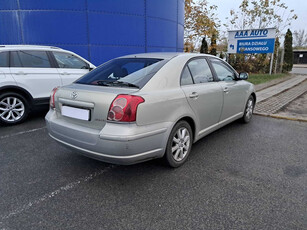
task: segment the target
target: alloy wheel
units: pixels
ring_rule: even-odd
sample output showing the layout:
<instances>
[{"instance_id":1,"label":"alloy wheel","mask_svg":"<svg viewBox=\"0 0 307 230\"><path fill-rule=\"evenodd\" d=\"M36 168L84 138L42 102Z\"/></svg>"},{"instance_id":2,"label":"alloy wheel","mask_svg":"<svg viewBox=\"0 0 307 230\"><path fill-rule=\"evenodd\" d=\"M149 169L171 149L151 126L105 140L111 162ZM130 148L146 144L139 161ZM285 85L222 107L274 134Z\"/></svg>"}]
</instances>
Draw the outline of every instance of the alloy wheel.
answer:
<instances>
[{"instance_id":1,"label":"alloy wheel","mask_svg":"<svg viewBox=\"0 0 307 230\"><path fill-rule=\"evenodd\" d=\"M16 97L10 96L8 97L4 97L0 102L0 117L3 121L10 122L15 122L21 119L23 116L25 112L25 106L23 102L23 101Z\"/></svg>"},{"instance_id":2,"label":"alloy wheel","mask_svg":"<svg viewBox=\"0 0 307 230\"><path fill-rule=\"evenodd\" d=\"M248 120L252 117L253 109L254 105L253 104L253 100L250 98L248 101L245 113L245 115Z\"/></svg>"},{"instance_id":3,"label":"alloy wheel","mask_svg":"<svg viewBox=\"0 0 307 230\"><path fill-rule=\"evenodd\" d=\"M182 127L178 129L173 138L172 143L172 148L171 150L174 160L178 162L183 160L187 154L189 150L190 146L190 134L187 128L183 127Z\"/></svg>"}]
</instances>

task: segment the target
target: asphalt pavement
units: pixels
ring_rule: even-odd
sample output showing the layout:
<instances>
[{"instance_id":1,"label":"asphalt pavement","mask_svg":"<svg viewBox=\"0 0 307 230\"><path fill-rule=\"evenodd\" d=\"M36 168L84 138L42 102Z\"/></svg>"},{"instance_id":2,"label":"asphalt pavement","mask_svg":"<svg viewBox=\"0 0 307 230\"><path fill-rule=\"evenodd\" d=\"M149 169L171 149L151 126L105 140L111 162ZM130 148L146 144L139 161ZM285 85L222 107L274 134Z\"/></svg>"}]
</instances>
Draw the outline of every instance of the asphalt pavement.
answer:
<instances>
[{"instance_id":1,"label":"asphalt pavement","mask_svg":"<svg viewBox=\"0 0 307 230\"><path fill-rule=\"evenodd\" d=\"M159 159L130 166L111 165L81 156L57 144L47 134L42 113L35 116L25 123L14 127L0 127L0 229L173 229L307 229L306 199L307 183L307 123L257 116L247 125L235 122L207 136L194 145L189 160L180 168L172 169L163 165Z\"/></svg>"}]
</instances>

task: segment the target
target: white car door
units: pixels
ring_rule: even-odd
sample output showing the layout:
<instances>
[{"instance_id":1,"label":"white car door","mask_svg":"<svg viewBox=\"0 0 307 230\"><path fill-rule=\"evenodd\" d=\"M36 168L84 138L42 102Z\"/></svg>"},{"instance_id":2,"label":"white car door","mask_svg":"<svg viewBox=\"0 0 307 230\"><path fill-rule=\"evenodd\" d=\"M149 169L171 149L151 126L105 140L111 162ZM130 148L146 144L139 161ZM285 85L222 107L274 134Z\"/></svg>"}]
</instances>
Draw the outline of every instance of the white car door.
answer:
<instances>
[{"instance_id":1,"label":"white car door","mask_svg":"<svg viewBox=\"0 0 307 230\"><path fill-rule=\"evenodd\" d=\"M10 62L10 71L18 86L19 86L25 89L31 94L34 99L41 98L48 98L53 88L61 85L61 79L58 72L57 72L56 68L52 68L51 64L50 59L46 51L36 50L21 50L17 51L11 51Z\"/></svg>"},{"instance_id":2,"label":"white car door","mask_svg":"<svg viewBox=\"0 0 307 230\"><path fill-rule=\"evenodd\" d=\"M9 51L2 51L4 52L0 52L0 88L4 86L12 85L16 85L16 83L15 81L11 76L9 65Z\"/></svg>"},{"instance_id":3,"label":"white car door","mask_svg":"<svg viewBox=\"0 0 307 230\"><path fill-rule=\"evenodd\" d=\"M90 68L89 64L84 61L76 56L72 54L67 52L53 51L53 54L58 67L57 69L60 75L62 81L62 85L66 85L70 84L81 77L82 76L90 71L89 66Z\"/></svg>"}]
</instances>

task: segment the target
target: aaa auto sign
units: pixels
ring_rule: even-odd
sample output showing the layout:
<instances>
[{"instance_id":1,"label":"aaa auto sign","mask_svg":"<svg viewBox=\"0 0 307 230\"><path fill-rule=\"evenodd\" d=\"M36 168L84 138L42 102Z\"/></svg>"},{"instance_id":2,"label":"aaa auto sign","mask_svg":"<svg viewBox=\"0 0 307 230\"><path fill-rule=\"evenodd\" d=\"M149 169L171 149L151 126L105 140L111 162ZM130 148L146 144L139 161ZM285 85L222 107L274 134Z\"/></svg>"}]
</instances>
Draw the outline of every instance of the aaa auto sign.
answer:
<instances>
[{"instance_id":1,"label":"aaa auto sign","mask_svg":"<svg viewBox=\"0 0 307 230\"><path fill-rule=\"evenodd\" d=\"M256 29L240 30L236 30L228 31L228 53L273 53L274 51L275 39L276 29L274 28L266 28L264 29Z\"/></svg>"}]
</instances>

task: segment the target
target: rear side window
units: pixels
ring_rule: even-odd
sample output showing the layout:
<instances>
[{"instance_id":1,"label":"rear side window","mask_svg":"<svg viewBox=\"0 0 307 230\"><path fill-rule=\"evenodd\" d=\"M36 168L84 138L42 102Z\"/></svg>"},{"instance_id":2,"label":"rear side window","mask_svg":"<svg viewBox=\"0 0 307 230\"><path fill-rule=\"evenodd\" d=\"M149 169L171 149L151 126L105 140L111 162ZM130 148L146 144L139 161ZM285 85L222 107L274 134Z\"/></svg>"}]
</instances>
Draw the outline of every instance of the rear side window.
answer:
<instances>
[{"instance_id":1,"label":"rear side window","mask_svg":"<svg viewBox=\"0 0 307 230\"><path fill-rule=\"evenodd\" d=\"M64 68L81 69L88 69L88 64L79 58L69 53L57 52L53 52L55 58L58 64L59 68Z\"/></svg>"},{"instance_id":2,"label":"rear side window","mask_svg":"<svg viewBox=\"0 0 307 230\"><path fill-rule=\"evenodd\" d=\"M212 82L213 80L213 76L209 66L206 60L202 58L198 58L200 59L195 59L189 62L188 65L189 68L191 72L195 84L199 83Z\"/></svg>"},{"instance_id":3,"label":"rear side window","mask_svg":"<svg viewBox=\"0 0 307 230\"><path fill-rule=\"evenodd\" d=\"M192 76L191 75L189 70L187 66L186 66L183 71L182 73L181 80L181 85L188 85L193 84Z\"/></svg>"},{"instance_id":4,"label":"rear side window","mask_svg":"<svg viewBox=\"0 0 307 230\"><path fill-rule=\"evenodd\" d=\"M20 67L39 68L50 68L51 66L49 59L46 52L44 51L35 51L24 50L20 51L12 51L11 54L11 67Z\"/></svg>"},{"instance_id":5,"label":"rear side window","mask_svg":"<svg viewBox=\"0 0 307 230\"><path fill-rule=\"evenodd\" d=\"M136 87L140 88L144 86L151 78L168 60L159 59L153 58L117 58L119 59L114 59L98 67L81 78L75 83L83 84L96 85L107 86L130 87Z\"/></svg>"},{"instance_id":6,"label":"rear side window","mask_svg":"<svg viewBox=\"0 0 307 230\"><path fill-rule=\"evenodd\" d=\"M8 62L8 53L10 52L0 52L0 67L9 67Z\"/></svg>"}]
</instances>

